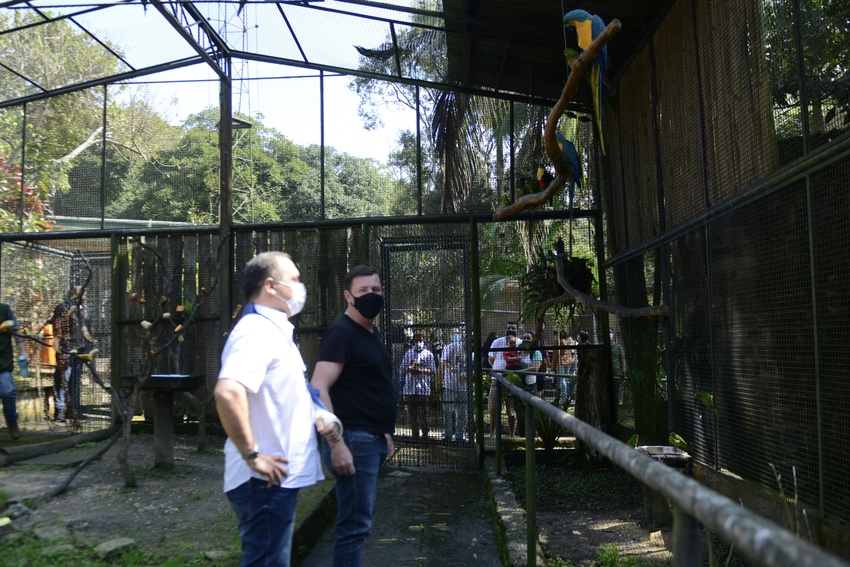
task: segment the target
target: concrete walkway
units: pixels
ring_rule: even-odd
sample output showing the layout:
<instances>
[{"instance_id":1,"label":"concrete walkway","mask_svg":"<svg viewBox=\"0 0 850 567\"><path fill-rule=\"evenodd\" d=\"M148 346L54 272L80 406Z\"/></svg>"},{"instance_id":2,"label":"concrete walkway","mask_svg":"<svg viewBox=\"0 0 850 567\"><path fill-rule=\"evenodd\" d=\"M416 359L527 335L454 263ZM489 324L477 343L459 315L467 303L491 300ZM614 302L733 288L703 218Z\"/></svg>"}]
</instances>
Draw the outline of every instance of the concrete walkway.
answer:
<instances>
[{"instance_id":1,"label":"concrete walkway","mask_svg":"<svg viewBox=\"0 0 850 567\"><path fill-rule=\"evenodd\" d=\"M379 482L374 525L371 536L366 540L362 558L363 567L418 566L467 566L498 567L502 565L492 519L491 504L486 493L482 472L472 471L399 468L385 466ZM300 567L327 567L332 565L333 547L333 525L325 531Z\"/></svg>"}]
</instances>

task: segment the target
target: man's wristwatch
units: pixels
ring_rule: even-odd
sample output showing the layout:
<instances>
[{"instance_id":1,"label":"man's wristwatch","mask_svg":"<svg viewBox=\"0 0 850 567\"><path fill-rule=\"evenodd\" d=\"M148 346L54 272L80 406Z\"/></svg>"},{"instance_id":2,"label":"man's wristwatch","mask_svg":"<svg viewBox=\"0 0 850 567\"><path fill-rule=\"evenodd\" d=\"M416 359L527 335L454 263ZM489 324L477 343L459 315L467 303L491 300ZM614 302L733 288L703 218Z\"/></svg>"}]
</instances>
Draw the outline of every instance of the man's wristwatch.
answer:
<instances>
[{"instance_id":1,"label":"man's wristwatch","mask_svg":"<svg viewBox=\"0 0 850 567\"><path fill-rule=\"evenodd\" d=\"M248 461L255 460L259 455L259 449L258 445L255 444L251 453L247 454L243 454L243 456L244 460Z\"/></svg>"}]
</instances>

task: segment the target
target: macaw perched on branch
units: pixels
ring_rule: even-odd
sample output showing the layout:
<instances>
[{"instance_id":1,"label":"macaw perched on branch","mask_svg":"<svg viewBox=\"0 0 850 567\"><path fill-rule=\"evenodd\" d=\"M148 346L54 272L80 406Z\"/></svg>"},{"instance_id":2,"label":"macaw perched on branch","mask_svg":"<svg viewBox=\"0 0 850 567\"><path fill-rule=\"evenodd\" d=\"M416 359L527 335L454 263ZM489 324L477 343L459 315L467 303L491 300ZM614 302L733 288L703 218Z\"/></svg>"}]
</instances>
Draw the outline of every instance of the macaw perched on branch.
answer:
<instances>
[{"instance_id":1,"label":"macaw perched on branch","mask_svg":"<svg viewBox=\"0 0 850 567\"><path fill-rule=\"evenodd\" d=\"M577 151L573 143L568 140L560 133L555 133L565 161L572 166L572 172L570 178L569 197L570 209L574 208L574 195L576 186L581 184L582 171Z\"/></svg>"},{"instance_id":2,"label":"macaw perched on branch","mask_svg":"<svg viewBox=\"0 0 850 567\"><path fill-rule=\"evenodd\" d=\"M560 133L556 133L557 140L565 160L572 168L572 172L570 178L569 197L570 209L574 208L574 195L576 185L581 185L581 180L582 172L577 152L575 146ZM555 178L542 164L539 164L536 177L541 190L545 190ZM552 199L550 199L550 204L553 204Z\"/></svg>"},{"instance_id":3,"label":"macaw perched on branch","mask_svg":"<svg viewBox=\"0 0 850 567\"><path fill-rule=\"evenodd\" d=\"M591 44L605 29L605 24L599 16L591 14L584 10L576 9L564 14L563 21L564 26L574 26L577 33L579 47L583 50L587 50ZM591 71L591 86L593 97L594 111L600 143L600 147L604 156L605 152L601 118L603 84L607 73L608 66L607 45L604 45L598 56L593 63Z\"/></svg>"}]
</instances>

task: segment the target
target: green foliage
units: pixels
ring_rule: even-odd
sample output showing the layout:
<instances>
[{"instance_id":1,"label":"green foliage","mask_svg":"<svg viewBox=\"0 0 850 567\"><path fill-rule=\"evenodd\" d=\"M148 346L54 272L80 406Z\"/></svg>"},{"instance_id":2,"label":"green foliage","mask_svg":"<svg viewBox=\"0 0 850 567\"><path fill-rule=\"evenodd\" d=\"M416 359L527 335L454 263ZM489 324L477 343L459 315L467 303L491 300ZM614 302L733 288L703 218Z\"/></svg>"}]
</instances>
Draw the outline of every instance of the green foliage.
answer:
<instances>
[{"instance_id":1,"label":"green foliage","mask_svg":"<svg viewBox=\"0 0 850 567\"><path fill-rule=\"evenodd\" d=\"M72 549L43 554L46 548L62 544L70 544L70 541L52 541L47 543L25 532L21 537L8 539L0 545L0 554L3 566L38 567L53 567L58 564L67 567L166 567L190 567L211 564L202 554L175 554L164 557L157 555L150 550L132 549L118 557L101 561L92 548L76 546ZM231 548L232 561L228 561L225 565L238 565L236 548Z\"/></svg>"},{"instance_id":2,"label":"green foliage","mask_svg":"<svg viewBox=\"0 0 850 567\"><path fill-rule=\"evenodd\" d=\"M558 438L563 436L567 433L566 429L551 418L538 410L535 410L535 428L537 436L541 440L542 446L545 450L551 450L555 448Z\"/></svg>"},{"instance_id":3,"label":"green foliage","mask_svg":"<svg viewBox=\"0 0 850 567\"><path fill-rule=\"evenodd\" d=\"M811 101L808 108L810 128L814 133L850 125L850 76L846 68L848 23L846 4L842 2L816 1L801 3L797 12L792 3L779 1L764 3L764 24L763 55L770 67L765 79L769 81L777 132L783 138L801 135L800 97L801 90L797 43L787 41L788 30L796 30L795 19L798 14L801 21L802 47L806 68L804 90Z\"/></svg>"},{"instance_id":4,"label":"green foliage","mask_svg":"<svg viewBox=\"0 0 850 567\"><path fill-rule=\"evenodd\" d=\"M610 545L600 548L597 558L597 565L600 567L658 567L661 565L670 565L670 561L662 563L656 562L633 556L623 555L616 545Z\"/></svg>"},{"instance_id":5,"label":"green foliage","mask_svg":"<svg viewBox=\"0 0 850 567\"><path fill-rule=\"evenodd\" d=\"M114 74L121 63L88 34L81 32L67 20L58 19L50 25L26 25L40 23L57 15L49 12L37 14L31 11L11 10L0 14L0 31L13 27L25 27L13 33L0 34L0 52L11 69L27 69L28 76L39 78L39 87L48 90L58 88L78 81L80 77L101 77ZM102 122L102 89L94 88L29 103L27 110L27 160L25 178L28 184L43 188L52 197L69 189L67 177L68 164L65 158L86 143ZM0 139L7 143L0 147L0 154L13 164L19 160L23 151L23 138L21 134L21 115L16 108L0 112ZM0 93L5 99L24 95L27 83L23 81L4 81L0 87ZM121 87L113 87L113 94Z\"/></svg>"},{"instance_id":6,"label":"green foliage","mask_svg":"<svg viewBox=\"0 0 850 567\"><path fill-rule=\"evenodd\" d=\"M0 232L40 232L50 230L54 224L45 217L48 201L46 186L42 184L21 186L21 169L7 163L4 158L0 156ZM20 213L22 206L24 214Z\"/></svg>"},{"instance_id":7,"label":"green foliage","mask_svg":"<svg viewBox=\"0 0 850 567\"><path fill-rule=\"evenodd\" d=\"M564 290L557 281L557 274L555 264L556 258L552 253L547 254L547 250L551 250L551 245L546 245L535 254L535 259L520 280L522 288L522 320L533 321L541 303L563 294ZM598 297L598 284L593 270L594 262L590 259L577 256L570 256L564 267L567 282L577 289ZM547 313L558 321L573 316L576 311L580 312L582 308L581 304L569 303L560 303L550 307Z\"/></svg>"},{"instance_id":8,"label":"green foliage","mask_svg":"<svg viewBox=\"0 0 850 567\"><path fill-rule=\"evenodd\" d=\"M148 219L206 224L218 222L219 212L219 155L217 126L218 110L209 108L187 119L182 128L174 128L162 134L172 141L162 145L158 153L145 159L138 155L125 156L112 147L107 152L107 170L111 172L106 217L144 220ZM321 152L318 146L299 147L277 131L255 120L251 129L236 131L234 139L233 206L234 221L239 223L318 219L321 214ZM383 216L389 213L393 187L390 170L371 159L356 157L325 147L325 209L327 218ZM99 157L93 155L91 160L81 159L70 178L82 186L94 174L93 169L99 166ZM76 206L63 198L66 208Z\"/></svg>"},{"instance_id":9,"label":"green foliage","mask_svg":"<svg viewBox=\"0 0 850 567\"><path fill-rule=\"evenodd\" d=\"M564 559L558 556L545 556L545 563L546 567L576 567L576 565L573 561Z\"/></svg>"}]
</instances>

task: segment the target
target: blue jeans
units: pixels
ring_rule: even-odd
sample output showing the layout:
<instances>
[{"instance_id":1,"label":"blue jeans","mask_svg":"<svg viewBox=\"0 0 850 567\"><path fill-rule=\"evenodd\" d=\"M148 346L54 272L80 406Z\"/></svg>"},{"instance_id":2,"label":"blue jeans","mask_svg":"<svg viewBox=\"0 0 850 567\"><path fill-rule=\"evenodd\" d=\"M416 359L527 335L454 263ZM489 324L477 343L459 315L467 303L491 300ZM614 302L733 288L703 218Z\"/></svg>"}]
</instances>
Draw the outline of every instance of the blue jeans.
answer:
<instances>
[{"instance_id":1,"label":"blue jeans","mask_svg":"<svg viewBox=\"0 0 850 567\"><path fill-rule=\"evenodd\" d=\"M12 426L17 425L18 419L18 414L16 408L16 393L13 376L10 372L2 372L0 375L0 399L2 399L3 411L7 426L11 428Z\"/></svg>"},{"instance_id":2,"label":"blue jeans","mask_svg":"<svg viewBox=\"0 0 850 567\"><path fill-rule=\"evenodd\" d=\"M58 371L54 373L54 403L56 413L64 411L66 402L66 380L65 376L67 373L67 367L65 371Z\"/></svg>"},{"instance_id":3,"label":"blue jeans","mask_svg":"<svg viewBox=\"0 0 850 567\"><path fill-rule=\"evenodd\" d=\"M562 376L560 379L560 402L563 406L570 398L569 378Z\"/></svg>"},{"instance_id":4,"label":"blue jeans","mask_svg":"<svg viewBox=\"0 0 850 567\"><path fill-rule=\"evenodd\" d=\"M226 495L237 517L240 538L242 543L242 567L254 566L271 567L289 567L290 563L298 489L289 489L274 485L269 489L267 480L253 478L238 487L227 492Z\"/></svg>"},{"instance_id":5,"label":"blue jeans","mask_svg":"<svg viewBox=\"0 0 850 567\"><path fill-rule=\"evenodd\" d=\"M456 390L444 389L443 394L444 416L444 434L447 439L454 437L456 440L461 441L467 433L467 419L468 410L466 390Z\"/></svg>"},{"instance_id":6,"label":"blue jeans","mask_svg":"<svg viewBox=\"0 0 850 567\"><path fill-rule=\"evenodd\" d=\"M334 547L334 567L359 567L361 563L361 554L364 541L370 534L373 523L373 514L377 491L379 468L387 456L387 442L385 436L362 431L346 430L343 437L346 444L351 452L355 469L355 476L338 476L334 470L336 495L338 508ZM329 446L323 437L322 457L329 470L333 470Z\"/></svg>"},{"instance_id":7,"label":"blue jeans","mask_svg":"<svg viewBox=\"0 0 850 567\"><path fill-rule=\"evenodd\" d=\"M80 412L81 402L81 390L82 386L81 381L83 370L83 363L75 357L69 357L68 366L65 373L66 385L70 399L68 401L71 405L69 415L78 419L83 418ZM63 409L65 404L63 399Z\"/></svg>"}]
</instances>

